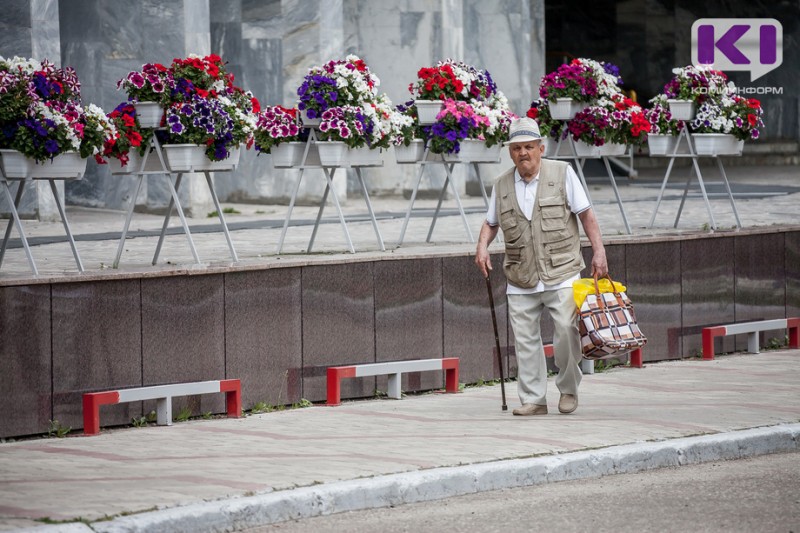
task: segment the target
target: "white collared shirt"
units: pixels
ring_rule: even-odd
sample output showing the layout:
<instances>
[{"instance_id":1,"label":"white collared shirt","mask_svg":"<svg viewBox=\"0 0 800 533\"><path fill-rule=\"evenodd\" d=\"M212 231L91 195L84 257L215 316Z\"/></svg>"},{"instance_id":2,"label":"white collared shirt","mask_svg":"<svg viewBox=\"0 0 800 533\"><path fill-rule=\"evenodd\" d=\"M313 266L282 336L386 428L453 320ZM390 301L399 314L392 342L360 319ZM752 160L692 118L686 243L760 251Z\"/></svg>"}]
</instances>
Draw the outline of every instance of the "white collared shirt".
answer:
<instances>
[{"instance_id":1,"label":"white collared shirt","mask_svg":"<svg viewBox=\"0 0 800 533\"><path fill-rule=\"evenodd\" d=\"M588 197L572 167L568 165L566 173L566 196L568 205L573 214L577 215L591 207ZM518 171L515 171L515 189L518 205L527 219L531 220L535 203L539 180L538 173L529 183L524 181ZM580 278L580 274L576 275L561 283L554 285L546 285L540 280L534 288L521 288L507 282L507 294L532 294L542 292L546 290L556 290L564 288L572 288L572 283ZM493 187L486 217L487 223L492 226L497 226L499 222L496 210L496 193Z\"/></svg>"}]
</instances>

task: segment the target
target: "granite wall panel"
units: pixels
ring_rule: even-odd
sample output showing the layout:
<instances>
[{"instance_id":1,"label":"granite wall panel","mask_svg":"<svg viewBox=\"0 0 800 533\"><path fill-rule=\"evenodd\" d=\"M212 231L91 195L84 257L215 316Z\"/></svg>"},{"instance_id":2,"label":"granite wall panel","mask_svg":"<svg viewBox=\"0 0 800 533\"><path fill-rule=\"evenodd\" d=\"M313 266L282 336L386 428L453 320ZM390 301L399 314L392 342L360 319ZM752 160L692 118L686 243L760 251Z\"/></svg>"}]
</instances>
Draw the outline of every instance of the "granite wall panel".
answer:
<instances>
[{"instance_id":1,"label":"granite wall panel","mask_svg":"<svg viewBox=\"0 0 800 533\"><path fill-rule=\"evenodd\" d=\"M738 236L734 238L735 284L735 312L736 322L742 322L769 319L786 317L786 274L785 265L786 249L784 233ZM760 334L760 340L762 347L774 338L784 340L785 331L765 331ZM736 335L736 350L747 350L747 335Z\"/></svg>"},{"instance_id":2,"label":"granite wall panel","mask_svg":"<svg viewBox=\"0 0 800 533\"><path fill-rule=\"evenodd\" d=\"M333 366L375 362L375 321L373 263L349 263L336 265L303 267L302 273L303 397L311 401L319 401L326 399L326 367ZM375 378L344 379L341 389L342 398L366 397L375 394Z\"/></svg>"},{"instance_id":3,"label":"granite wall panel","mask_svg":"<svg viewBox=\"0 0 800 533\"><path fill-rule=\"evenodd\" d=\"M376 361L441 358L443 333L442 320L442 260L438 258L398 261L379 261L374 264L375 310L375 343ZM402 376L402 391L415 391L436 389L444 386L443 372L414 372ZM378 377L377 386L380 391L387 391L387 377Z\"/></svg>"},{"instance_id":4,"label":"granite wall panel","mask_svg":"<svg viewBox=\"0 0 800 533\"><path fill-rule=\"evenodd\" d=\"M496 362L495 341L486 283L474 263L474 257L470 256L442 257L442 277L444 332L444 357L460 357L460 381L466 383L499 378L499 369ZM493 254L492 259L493 269L491 279L495 309L499 332L507 331L507 302L505 296L505 280L502 270L502 254ZM506 348L509 343L507 336L500 336L501 348Z\"/></svg>"},{"instance_id":5,"label":"granite wall panel","mask_svg":"<svg viewBox=\"0 0 800 533\"><path fill-rule=\"evenodd\" d=\"M680 338L682 325L681 318L681 247L679 241L666 241L657 243L646 243L626 245L626 275L624 279L627 283L638 321L648 341L643 353L643 360L650 361L681 358L681 345Z\"/></svg>"},{"instance_id":6,"label":"granite wall panel","mask_svg":"<svg viewBox=\"0 0 800 533\"><path fill-rule=\"evenodd\" d=\"M142 279L142 378L144 386L160 384L225 379L224 310L224 275L209 275L187 276ZM210 412L224 412L224 395L216 394L173 399L173 416L188 407L194 415ZM145 414L155 407L155 402L145 402Z\"/></svg>"},{"instance_id":7,"label":"granite wall panel","mask_svg":"<svg viewBox=\"0 0 800 533\"><path fill-rule=\"evenodd\" d=\"M123 280L117 281L57 284L52 287L53 414L62 424L77 428L83 427L82 410L82 396L84 392L142 386L140 280ZM104 426L129 424L133 417L142 415L140 402L103 407L101 421Z\"/></svg>"},{"instance_id":8,"label":"granite wall panel","mask_svg":"<svg viewBox=\"0 0 800 533\"><path fill-rule=\"evenodd\" d=\"M299 268L286 268L249 272L230 273L225 275L225 316L226 378L241 380L243 408L250 409L255 403L262 402L272 405L281 405L298 402L301 397L302 354L301 272Z\"/></svg>"},{"instance_id":9,"label":"granite wall panel","mask_svg":"<svg viewBox=\"0 0 800 533\"><path fill-rule=\"evenodd\" d=\"M682 340L684 357L696 357L702 355L702 328L735 322L735 306L734 265L732 259L734 255L734 237L724 237L681 241L681 250ZM735 349L733 337L726 337L715 340L717 353L731 352Z\"/></svg>"},{"instance_id":10,"label":"granite wall panel","mask_svg":"<svg viewBox=\"0 0 800 533\"><path fill-rule=\"evenodd\" d=\"M64 425L79 426L77 399L80 391L129 386L228 378L243 379L246 408L256 402L291 403L303 397L319 402L325 399L325 369L330 366L412 357L457 356L461 361L461 382L499 377L486 285L477 272L471 255L390 261L371 261L231 273L95 282L0 287L0 416L0 438L47 432L49 419L56 418ZM635 242L606 246L613 277L626 285L649 343L645 350L646 361L677 358L683 333L685 357L696 347L702 325L800 315L800 231L769 234L722 236L651 243ZM493 255L492 281L502 352L509 354L510 339L501 252ZM175 414L188 405L194 414L224 411L222 395L175 399ZM345 380L344 398L372 396L376 379ZM127 423L140 406L129 406L132 411L105 409L103 423ZM428 388L425 374L405 380L406 389ZM508 356L510 370L506 375L515 375L515 360ZM142 405L143 414L154 408L154 401ZM589 263L590 249L583 249Z\"/></svg>"},{"instance_id":11,"label":"granite wall panel","mask_svg":"<svg viewBox=\"0 0 800 533\"><path fill-rule=\"evenodd\" d=\"M49 420L53 419L51 388L52 371L51 362L51 327L50 308L51 298L49 285L32 285L16 287L0 287L0 376L0 437L12 437L48 432Z\"/></svg>"}]
</instances>

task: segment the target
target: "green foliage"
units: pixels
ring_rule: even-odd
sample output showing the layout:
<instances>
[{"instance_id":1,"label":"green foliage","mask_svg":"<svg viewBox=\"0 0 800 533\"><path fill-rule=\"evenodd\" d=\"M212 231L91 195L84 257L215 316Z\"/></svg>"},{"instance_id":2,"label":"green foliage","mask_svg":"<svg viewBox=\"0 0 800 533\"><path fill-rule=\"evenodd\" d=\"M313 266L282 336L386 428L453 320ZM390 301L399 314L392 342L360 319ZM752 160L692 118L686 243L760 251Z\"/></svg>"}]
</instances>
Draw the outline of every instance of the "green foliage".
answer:
<instances>
[{"instance_id":1,"label":"green foliage","mask_svg":"<svg viewBox=\"0 0 800 533\"><path fill-rule=\"evenodd\" d=\"M241 214L241 212L236 209L232 207L226 207L222 209L223 214ZM216 210L207 214L207 218L213 218L218 216L218 212Z\"/></svg>"},{"instance_id":2,"label":"green foliage","mask_svg":"<svg viewBox=\"0 0 800 533\"><path fill-rule=\"evenodd\" d=\"M304 398L301 398L299 402L297 403L292 404L292 408L294 409L301 408L305 408L313 406L312 402Z\"/></svg>"},{"instance_id":3,"label":"green foliage","mask_svg":"<svg viewBox=\"0 0 800 533\"><path fill-rule=\"evenodd\" d=\"M68 426L64 426L57 420L49 420L48 438L49 437L63 438L68 435L72 428Z\"/></svg>"},{"instance_id":4,"label":"green foliage","mask_svg":"<svg viewBox=\"0 0 800 533\"><path fill-rule=\"evenodd\" d=\"M257 414L266 412L270 412L273 410L272 406L262 401L255 403L250 412L252 414Z\"/></svg>"},{"instance_id":5,"label":"green foliage","mask_svg":"<svg viewBox=\"0 0 800 533\"><path fill-rule=\"evenodd\" d=\"M191 416L191 409L188 407L183 407L176 417L175 416L175 421L180 422L184 422L188 420Z\"/></svg>"},{"instance_id":6,"label":"green foliage","mask_svg":"<svg viewBox=\"0 0 800 533\"><path fill-rule=\"evenodd\" d=\"M764 349L771 350L776 350L784 348L788 345L788 336L784 336L784 339L776 338L770 338Z\"/></svg>"},{"instance_id":7,"label":"green foliage","mask_svg":"<svg viewBox=\"0 0 800 533\"><path fill-rule=\"evenodd\" d=\"M612 368L623 365L622 361L618 359L609 359L605 360L594 360L594 373L601 373Z\"/></svg>"}]
</instances>

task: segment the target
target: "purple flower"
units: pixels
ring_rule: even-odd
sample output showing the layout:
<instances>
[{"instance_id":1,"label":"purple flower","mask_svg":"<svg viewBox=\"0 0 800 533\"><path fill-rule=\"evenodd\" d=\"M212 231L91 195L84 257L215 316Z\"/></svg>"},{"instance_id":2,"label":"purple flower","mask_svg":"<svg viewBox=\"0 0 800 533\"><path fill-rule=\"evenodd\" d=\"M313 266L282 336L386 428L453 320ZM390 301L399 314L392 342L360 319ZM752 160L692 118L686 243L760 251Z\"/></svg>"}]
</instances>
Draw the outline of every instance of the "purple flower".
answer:
<instances>
[{"instance_id":1,"label":"purple flower","mask_svg":"<svg viewBox=\"0 0 800 533\"><path fill-rule=\"evenodd\" d=\"M224 144L215 143L215 147L214 154L216 160L222 160L228 157L229 153Z\"/></svg>"},{"instance_id":2,"label":"purple flower","mask_svg":"<svg viewBox=\"0 0 800 533\"><path fill-rule=\"evenodd\" d=\"M50 154L56 154L59 150L59 146L56 140L52 139L48 139L45 143L44 147L46 151Z\"/></svg>"}]
</instances>

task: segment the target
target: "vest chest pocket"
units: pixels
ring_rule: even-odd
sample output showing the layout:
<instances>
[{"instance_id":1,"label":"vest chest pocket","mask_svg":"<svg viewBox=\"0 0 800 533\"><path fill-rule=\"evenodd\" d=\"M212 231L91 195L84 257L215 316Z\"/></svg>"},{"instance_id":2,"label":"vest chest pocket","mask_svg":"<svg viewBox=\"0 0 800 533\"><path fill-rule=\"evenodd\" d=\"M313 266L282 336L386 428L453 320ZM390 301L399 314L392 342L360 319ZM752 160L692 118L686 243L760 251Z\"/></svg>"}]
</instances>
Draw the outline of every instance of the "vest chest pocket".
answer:
<instances>
[{"instance_id":1,"label":"vest chest pocket","mask_svg":"<svg viewBox=\"0 0 800 533\"><path fill-rule=\"evenodd\" d=\"M539 198L539 204L541 216L542 231L557 231L566 229L567 215L567 209L564 200L561 196L553 196L551 197L543 197Z\"/></svg>"},{"instance_id":2,"label":"vest chest pocket","mask_svg":"<svg viewBox=\"0 0 800 533\"><path fill-rule=\"evenodd\" d=\"M519 239L522 234L522 228L519 226L517 218L513 208L510 208L505 211L501 212L500 219L500 223L506 242L513 242Z\"/></svg>"}]
</instances>

